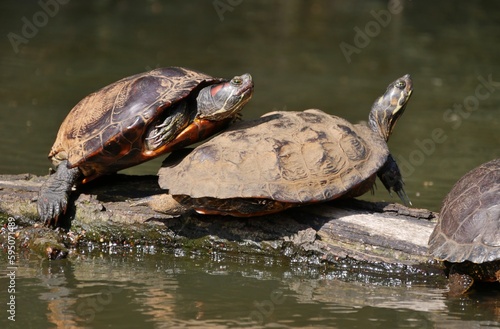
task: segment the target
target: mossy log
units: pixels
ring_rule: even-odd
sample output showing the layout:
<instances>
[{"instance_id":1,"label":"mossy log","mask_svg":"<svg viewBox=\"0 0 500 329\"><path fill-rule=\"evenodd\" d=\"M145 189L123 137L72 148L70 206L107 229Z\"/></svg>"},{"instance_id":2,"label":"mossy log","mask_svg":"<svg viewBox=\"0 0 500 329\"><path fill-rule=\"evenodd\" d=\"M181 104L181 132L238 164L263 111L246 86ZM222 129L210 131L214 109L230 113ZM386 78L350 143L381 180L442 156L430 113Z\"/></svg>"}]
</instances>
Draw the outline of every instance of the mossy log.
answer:
<instances>
[{"instance_id":1,"label":"mossy log","mask_svg":"<svg viewBox=\"0 0 500 329\"><path fill-rule=\"evenodd\" d=\"M408 208L399 204L377 203L355 200L343 200L294 208L279 214L244 219L221 216L205 216L195 214L174 218L154 212L146 206L132 206L133 200L164 192L159 189L156 176L112 175L81 186L73 194L67 214L58 224L64 229L55 231L37 220L36 199L39 188L46 177L26 175L0 175L0 209L4 223L10 218L14 218L18 227L17 237L24 236L23 241L32 248L41 248L42 252L51 251L62 244L69 250L82 244L97 243L101 245L128 246L154 246L171 249L176 252L213 252L214 250L300 259L321 264L336 263L346 259L374 264L397 264L416 268L429 265L431 260L427 250L427 242L437 214L427 210ZM47 238L53 236L55 248L47 248Z\"/></svg>"}]
</instances>

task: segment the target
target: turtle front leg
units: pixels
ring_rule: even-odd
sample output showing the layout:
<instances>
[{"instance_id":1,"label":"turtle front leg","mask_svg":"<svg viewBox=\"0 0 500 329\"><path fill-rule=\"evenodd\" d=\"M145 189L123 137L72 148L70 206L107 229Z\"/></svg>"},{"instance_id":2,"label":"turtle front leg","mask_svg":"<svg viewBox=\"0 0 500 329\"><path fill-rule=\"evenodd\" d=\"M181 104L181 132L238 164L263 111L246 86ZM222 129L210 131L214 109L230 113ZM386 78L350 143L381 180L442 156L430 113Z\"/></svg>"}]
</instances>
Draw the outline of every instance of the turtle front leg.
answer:
<instances>
[{"instance_id":1,"label":"turtle front leg","mask_svg":"<svg viewBox=\"0 0 500 329\"><path fill-rule=\"evenodd\" d=\"M398 165L390 153L385 163L379 170L377 174L379 178L382 182L385 187L391 195L391 189L396 192L396 193L404 204L407 206L411 206L412 204L407 195L403 187L404 183Z\"/></svg>"},{"instance_id":2,"label":"turtle front leg","mask_svg":"<svg viewBox=\"0 0 500 329\"><path fill-rule=\"evenodd\" d=\"M151 126L146 134L145 143L148 150L154 151L174 139L178 134L181 131L189 124L190 116L188 106L186 102L181 102L174 107L163 120L157 122Z\"/></svg>"},{"instance_id":3,"label":"turtle front leg","mask_svg":"<svg viewBox=\"0 0 500 329\"><path fill-rule=\"evenodd\" d=\"M68 200L71 190L73 186L82 174L78 168L69 169L68 166L67 160L60 163L55 173L50 176L40 189L37 204L38 213L40 217L48 226L57 224L58 219L60 215L65 213L67 208Z\"/></svg>"}]
</instances>

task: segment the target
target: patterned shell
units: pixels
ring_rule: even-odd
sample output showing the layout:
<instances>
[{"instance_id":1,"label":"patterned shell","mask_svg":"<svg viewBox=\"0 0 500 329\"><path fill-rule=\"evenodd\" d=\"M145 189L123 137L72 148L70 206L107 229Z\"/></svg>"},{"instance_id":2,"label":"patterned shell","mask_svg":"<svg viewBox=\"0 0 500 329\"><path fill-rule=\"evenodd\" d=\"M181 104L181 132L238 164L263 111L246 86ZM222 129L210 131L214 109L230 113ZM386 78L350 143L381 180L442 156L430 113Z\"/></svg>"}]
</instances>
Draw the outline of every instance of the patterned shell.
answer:
<instances>
[{"instance_id":1,"label":"patterned shell","mask_svg":"<svg viewBox=\"0 0 500 329\"><path fill-rule=\"evenodd\" d=\"M456 183L443 202L439 220L429 240L429 250L434 257L451 262L462 262L467 260L476 263L483 263L500 259L500 158L481 165L466 174Z\"/></svg>"},{"instance_id":2,"label":"patterned shell","mask_svg":"<svg viewBox=\"0 0 500 329\"><path fill-rule=\"evenodd\" d=\"M354 125L341 118L327 114L319 110L312 109L301 112L272 112L256 120L234 124L230 129L198 147L179 162L169 164L167 160L159 172L160 177L159 182L162 189L168 189L170 194L177 195L181 194L193 197L236 198L264 198L287 202L313 202L334 199L373 175L384 163L388 155L388 149L386 143L365 125Z\"/></svg>"},{"instance_id":3,"label":"patterned shell","mask_svg":"<svg viewBox=\"0 0 500 329\"><path fill-rule=\"evenodd\" d=\"M146 160L143 156L143 137L146 130L152 122L167 111L172 104L185 98L196 88L222 81L204 74L183 68L172 67L157 69L125 78L107 86L81 100L69 113L60 127L56 140L48 156L56 165L62 160L68 159L70 167L79 167L86 176L96 172L103 173L116 171L137 164Z\"/></svg>"}]
</instances>

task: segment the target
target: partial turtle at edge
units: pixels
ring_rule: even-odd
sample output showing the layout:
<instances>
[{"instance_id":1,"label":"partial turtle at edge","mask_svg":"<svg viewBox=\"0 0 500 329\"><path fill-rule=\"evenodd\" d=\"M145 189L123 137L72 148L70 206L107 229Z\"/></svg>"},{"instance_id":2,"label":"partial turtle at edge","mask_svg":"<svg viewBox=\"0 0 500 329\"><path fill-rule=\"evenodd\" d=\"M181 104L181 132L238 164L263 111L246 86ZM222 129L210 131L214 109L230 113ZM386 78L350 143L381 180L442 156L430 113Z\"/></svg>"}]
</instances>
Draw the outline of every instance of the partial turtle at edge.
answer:
<instances>
[{"instance_id":1,"label":"partial turtle at edge","mask_svg":"<svg viewBox=\"0 0 500 329\"><path fill-rule=\"evenodd\" d=\"M481 165L464 175L453 187L444 199L437 224L429 240L429 252L437 259L445 262L448 269L450 295L460 295L466 293L473 286L474 282L500 282L500 159L496 159Z\"/></svg>"}]
</instances>

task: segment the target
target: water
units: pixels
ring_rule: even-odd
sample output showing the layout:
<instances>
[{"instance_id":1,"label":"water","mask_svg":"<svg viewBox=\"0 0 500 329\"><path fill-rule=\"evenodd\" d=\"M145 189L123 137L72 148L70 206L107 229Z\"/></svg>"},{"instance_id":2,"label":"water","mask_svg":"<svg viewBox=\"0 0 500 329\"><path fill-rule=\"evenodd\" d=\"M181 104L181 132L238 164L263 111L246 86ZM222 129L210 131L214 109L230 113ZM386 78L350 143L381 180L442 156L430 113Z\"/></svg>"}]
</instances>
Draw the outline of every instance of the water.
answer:
<instances>
[{"instance_id":1,"label":"water","mask_svg":"<svg viewBox=\"0 0 500 329\"><path fill-rule=\"evenodd\" d=\"M401 13L398 5L389 9L386 1L180 1L148 1L143 3L107 0L63 3L43 8L39 2L3 2L0 6L0 27L3 37L0 49L0 173L47 173L49 164L46 158L61 122L70 109L84 96L117 79L156 67L174 65L195 68L215 76L230 77L246 72L252 73L255 83L255 95L244 111L245 118L253 118L273 110L298 110L318 108L354 122L367 119L370 106L390 82L408 72L414 79L415 90L407 110L395 129L389 144L405 175L406 189L415 206L438 211L444 196L459 177L479 164L500 156L500 67L498 63L500 28L500 4L490 1L463 3L427 1L405 1ZM347 327L383 326L388 327L477 327L498 321L498 307L480 299L450 300L442 298L443 286L363 283L358 280L330 278L324 273L303 274L290 272L290 264L272 264L260 270L252 263L234 264L230 261L178 259L166 253L134 257L127 255L80 256L61 263L26 260L19 281L19 319L29 327L56 327L58 311L68 315L67 326L96 327L111 323L121 325L147 323L157 327L171 325L228 327L243 325L260 301L268 301L272 291L284 292L283 302L265 317L264 324L298 327L322 326ZM110 303L90 321L76 311L79 301L102 292L107 288L117 288ZM156 173L160 159L126 171L135 174ZM380 184L375 194L363 197L372 200L392 200ZM227 286L228 295L217 288Z\"/></svg>"},{"instance_id":2,"label":"water","mask_svg":"<svg viewBox=\"0 0 500 329\"><path fill-rule=\"evenodd\" d=\"M22 293L16 295L17 310L16 328L74 328L169 328L192 327L234 328L238 327L311 328L364 328L369 327L392 328L449 328L494 327L499 325L499 302L496 295L484 295L451 299L444 297L444 287L418 280L396 280L384 285L366 282L341 279L338 271L301 266L282 259L265 260L249 256L234 256L215 253L208 255L174 255L150 248L128 250L109 248L106 253L99 250L86 250L63 261L55 262L20 255L15 288ZM9 283L3 274L0 282L4 288ZM5 300L3 290L0 295Z\"/></svg>"},{"instance_id":3,"label":"water","mask_svg":"<svg viewBox=\"0 0 500 329\"><path fill-rule=\"evenodd\" d=\"M482 89L484 96L474 97L481 78L500 81L499 65L496 59L499 51L497 14L500 6L489 2L456 5L408 0L401 14L390 14L390 22L376 32L369 29L376 21L373 13L388 12L387 3L379 1L357 2L306 1L244 2L219 16L212 3L172 1L165 3L154 1L139 5L124 1L61 4L57 13L30 38L23 37L24 16L29 22L43 10L37 3L27 4L3 3L1 25L3 35L16 34L28 42L16 44L17 53L8 38L4 38L0 59L1 70L0 95L0 131L1 173L31 172L37 174L46 174L49 164L46 157L61 122L69 110L84 96L122 77L159 66L177 65L195 68L216 76L230 77L245 72L252 73L256 86L254 98L245 110L245 117L251 118L276 109L299 110L316 107L354 121L366 120L372 101L382 93L389 82L406 73L412 73L415 85L415 92L390 141L391 150L403 167L408 192L415 206L438 210L442 198L458 178L477 165L500 155L499 112L500 95L497 84L492 90ZM131 169L130 173L155 173L159 165L160 160ZM361 47L349 55L349 64L340 47L342 43ZM368 28L370 36L361 44L355 30ZM375 199L388 199L386 191L380 190ZM464 106L465 110L450 112L455 104ZM442 134L432 140L435 129ZM448 11L456 13L451 18Z\"/></svg>"}]
</instances>

